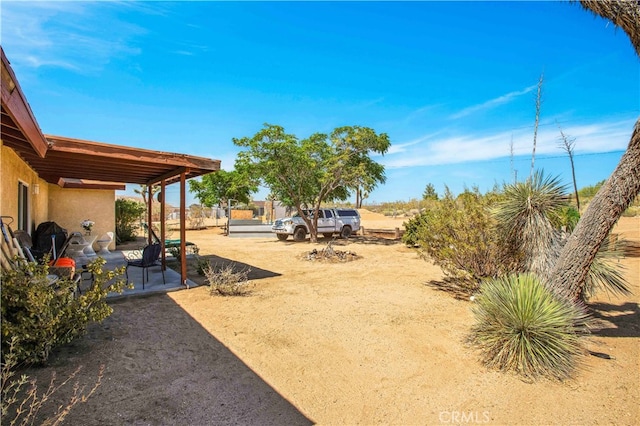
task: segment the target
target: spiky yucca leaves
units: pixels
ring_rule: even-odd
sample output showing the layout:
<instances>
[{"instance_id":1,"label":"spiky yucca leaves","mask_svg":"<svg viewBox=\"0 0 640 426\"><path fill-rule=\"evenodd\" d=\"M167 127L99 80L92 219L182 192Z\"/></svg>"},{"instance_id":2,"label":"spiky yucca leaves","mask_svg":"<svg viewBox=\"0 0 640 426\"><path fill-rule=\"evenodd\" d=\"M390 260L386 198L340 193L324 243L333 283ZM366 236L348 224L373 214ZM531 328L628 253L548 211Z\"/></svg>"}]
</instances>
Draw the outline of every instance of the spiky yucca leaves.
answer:
<instances>
[{"instance_id":1,"label":"spiky yucca leaves","mask_svg":"<svg viewBox=\"0 0 640 426\"><path fill-rule=\"evenodd\" d=\"M628 243L625 239L609 238L603 242L599 250L590 267L580 299L587 300L599 291L604 291L616 295L630 295L631 291L623 273L625 267L617 261L624 256L624 250Z\"/></svg>"},{"instance_id":2,"label":"spiky yucca leaves","mask_svg":"<svg viewBox=\"0 0 640 426\"><path fill-rule=\"evenodd\" d=\"M536 171L530 180L504 186L504 198L498 204L495 211L495 217L498 222L498 228L517 251L521 253L523 257L522 269L527 272L542 273L550 268L550 257L553 252L552 247L559 237L558 232L562 223L563 209L567 204L564 194L566 187L560 183L558 178L545 177L543 171Z\"/></svg>"},{"instance_id":3,"label":"spiky yucca leaves","mask_svg":"<svg viewBox=\"0 0 640 426\"><path fill-rule=\"evenodd\" d=\"M477 344L482 354L483 362L489 367L512 371L531 379L546 377L562 379L570 377L579 364L579 359L582 354L581 335L586 329L587 314L580 307L556 296L533 274L520 274L486 281L482 286L473 308L475 324L472 330L472 341Z\"/></svg>"}]
</instances>

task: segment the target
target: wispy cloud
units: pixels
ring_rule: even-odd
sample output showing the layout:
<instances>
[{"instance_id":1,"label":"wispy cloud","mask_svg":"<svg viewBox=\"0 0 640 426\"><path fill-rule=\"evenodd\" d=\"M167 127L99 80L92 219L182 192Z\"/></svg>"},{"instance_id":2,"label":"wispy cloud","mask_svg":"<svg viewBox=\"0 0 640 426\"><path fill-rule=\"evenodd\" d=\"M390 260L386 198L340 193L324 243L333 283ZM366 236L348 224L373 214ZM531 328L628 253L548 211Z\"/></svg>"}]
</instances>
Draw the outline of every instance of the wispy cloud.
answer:
<instances>
[{"instance_id":1,"label":"wispy cloud","mask_svg":"<svg viewBox=\"0 0 640 426\"><path fill-rule=\"evenodd\" d=\"M391 168L454 164L503 158L510 156L510 145L513 138L514 156L530 155L532 150L532 129L521 128L516 131L505 131L487 132L483 135L473 134L462 134L443 136L439 134L425 135L408 142L398 144L397 148L389 152L381 161L386 167ZM563 126L563 132L568 136L576 139L575 153L595 153L626 149L635 120L606 121L585 125ZM562 154L559 144L559 129L551 122L539 131L536 150L537 155Z\"/></svg>"},{"instance_id":2,"label":"wispy cloud","mask_svg":"<svg viewBox=\"0 0 640 426\"><path fill-rule=\"evenodd\" d=\"M387 155L397 154L407 152L408 148L422 143L431 140L441 132L437 132L435 133L427 134L410 141L398 144L392 144L390 148L387 153Z\"/></svg>"},{"instance_id":3,"label":"wispy cloud","mask_svg":"<svg viewBox=\"0 0 640 426\"><path fill-rule=\"evenodd\" d=\"M458 119L469 115L475 113L482 111L488 110L504 104L508 103L519 96L529 93L535 89L537 85L533 85L518 91L514 91L498 97L479 104L468 107L450 116L451 119Z\"/></svg>"},{"instance_id":4,"label":"wispy cloud","mask_svg":"<svg viewBox=\"0 0 640 426\"><path fill-rule=\"evenodd\" d=\"M102 2L4 2L2 6L3 20L3 41L13 49L8 53L13 64L23 68L57 67L85 74L99 72L112 58L138 55L141 51L134 41L135 37L147 33L141 26L114 18L113 12L120 3Z\"/></svg>"}]
</instances>

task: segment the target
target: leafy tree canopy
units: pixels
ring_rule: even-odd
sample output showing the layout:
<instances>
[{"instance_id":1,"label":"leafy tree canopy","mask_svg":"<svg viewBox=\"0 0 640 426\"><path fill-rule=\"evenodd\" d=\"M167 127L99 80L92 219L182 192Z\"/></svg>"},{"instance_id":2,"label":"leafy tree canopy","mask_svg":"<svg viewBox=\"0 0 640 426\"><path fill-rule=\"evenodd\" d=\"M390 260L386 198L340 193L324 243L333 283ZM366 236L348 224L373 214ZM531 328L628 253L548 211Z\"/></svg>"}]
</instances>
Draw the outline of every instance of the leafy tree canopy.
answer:
<instances>
[{"instance_id":1,"label":"leafy tree canopy","mask_svg":"<svg viewBox=\"0 0 640 426\"><path fill-rule=\"evenodd\" d=\"M300 140L295 135L286 133L283 127L275 125L265 124L263 129L253 136L233 140L235 144L246 149L240 152L236 164L270 189L275 198L280 200L286 206L295 208L308 225L313 242L317 236L316 227L317 215L313 215L314 223L302 209L318 209L323 202L346 200L352 191L359 187L369 192L379 183L385 182L384 166L370 158L371 153L384 154L389 149L390 143L388 136L384 133L378 134L371 128L356 126L348 126L336 128L329 134L316 133L305 139Z\"/></svg>"},{"instance_id":2,"label":"leafy tree canopy","mask_svg":"<svg viewBox=\"0 0 640 426\"><path fill-rule=\"evenodd\" d=\"M189 180L190 191L194 193L196 197L204 206L209 207L222 203L226 203L230 198L245 204L250 203L250 195L257 191L257 185L251 180L247 174L237 170L229 171L221 170L202 176L201 180Z\"/></svg>"}]
</instances>

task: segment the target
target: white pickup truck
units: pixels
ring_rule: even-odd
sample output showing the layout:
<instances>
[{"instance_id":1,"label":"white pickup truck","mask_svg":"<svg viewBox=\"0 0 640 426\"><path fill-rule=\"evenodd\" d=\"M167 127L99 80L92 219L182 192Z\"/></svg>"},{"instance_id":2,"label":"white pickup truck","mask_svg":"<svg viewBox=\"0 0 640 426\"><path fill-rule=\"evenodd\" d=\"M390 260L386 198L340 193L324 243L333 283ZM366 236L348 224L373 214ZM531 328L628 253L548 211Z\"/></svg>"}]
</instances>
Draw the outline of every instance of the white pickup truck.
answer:
<instances>
[{"instance_id":1,"label":"white pickup truck","mask_svg":"<svg viewBox=\"0 0 640 426\"><path fill-rule=\"evenodd\" d=\"M360 229L360 216L357 210L345 208L335 209L323 208L319 210L319 215L317 223L318 231L318 235L322 234L326 238L330 238L337 233L343 238L347 238ZM284 241L292 234L294 241L303 241L309 232L304 220L297 213L290 217L277 219L272 227L272 232L276 233L278 239Z\"/></svg>"}]
</instances>

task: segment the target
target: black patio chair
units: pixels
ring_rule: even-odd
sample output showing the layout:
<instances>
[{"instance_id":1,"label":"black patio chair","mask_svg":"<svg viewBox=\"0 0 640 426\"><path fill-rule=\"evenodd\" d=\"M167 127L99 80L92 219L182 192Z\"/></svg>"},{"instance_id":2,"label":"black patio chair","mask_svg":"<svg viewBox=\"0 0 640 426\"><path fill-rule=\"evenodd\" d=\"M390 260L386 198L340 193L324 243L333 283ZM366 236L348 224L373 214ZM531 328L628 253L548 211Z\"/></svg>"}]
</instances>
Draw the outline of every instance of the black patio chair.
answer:
<instances>
[{"instance_id":1,"label":"black patio chair","mask_svg":"<svg viewBox=\"0 0 640 426\"><path fill-rule=\"evenodd\" d=\"M156 243L147 246L143 249L142 258L134 259L127 259L127 264L125 270L126 277L128 281L128 268L131 267L143 268L142 275L143 291L145 287L145 270L146 272L146 279L148 282L148 268L155 266L160 266L161 268L163 279L163 284L166 284L164 270L159 258L161 253L161 245Z\"/></svg>"}]
</instances>

